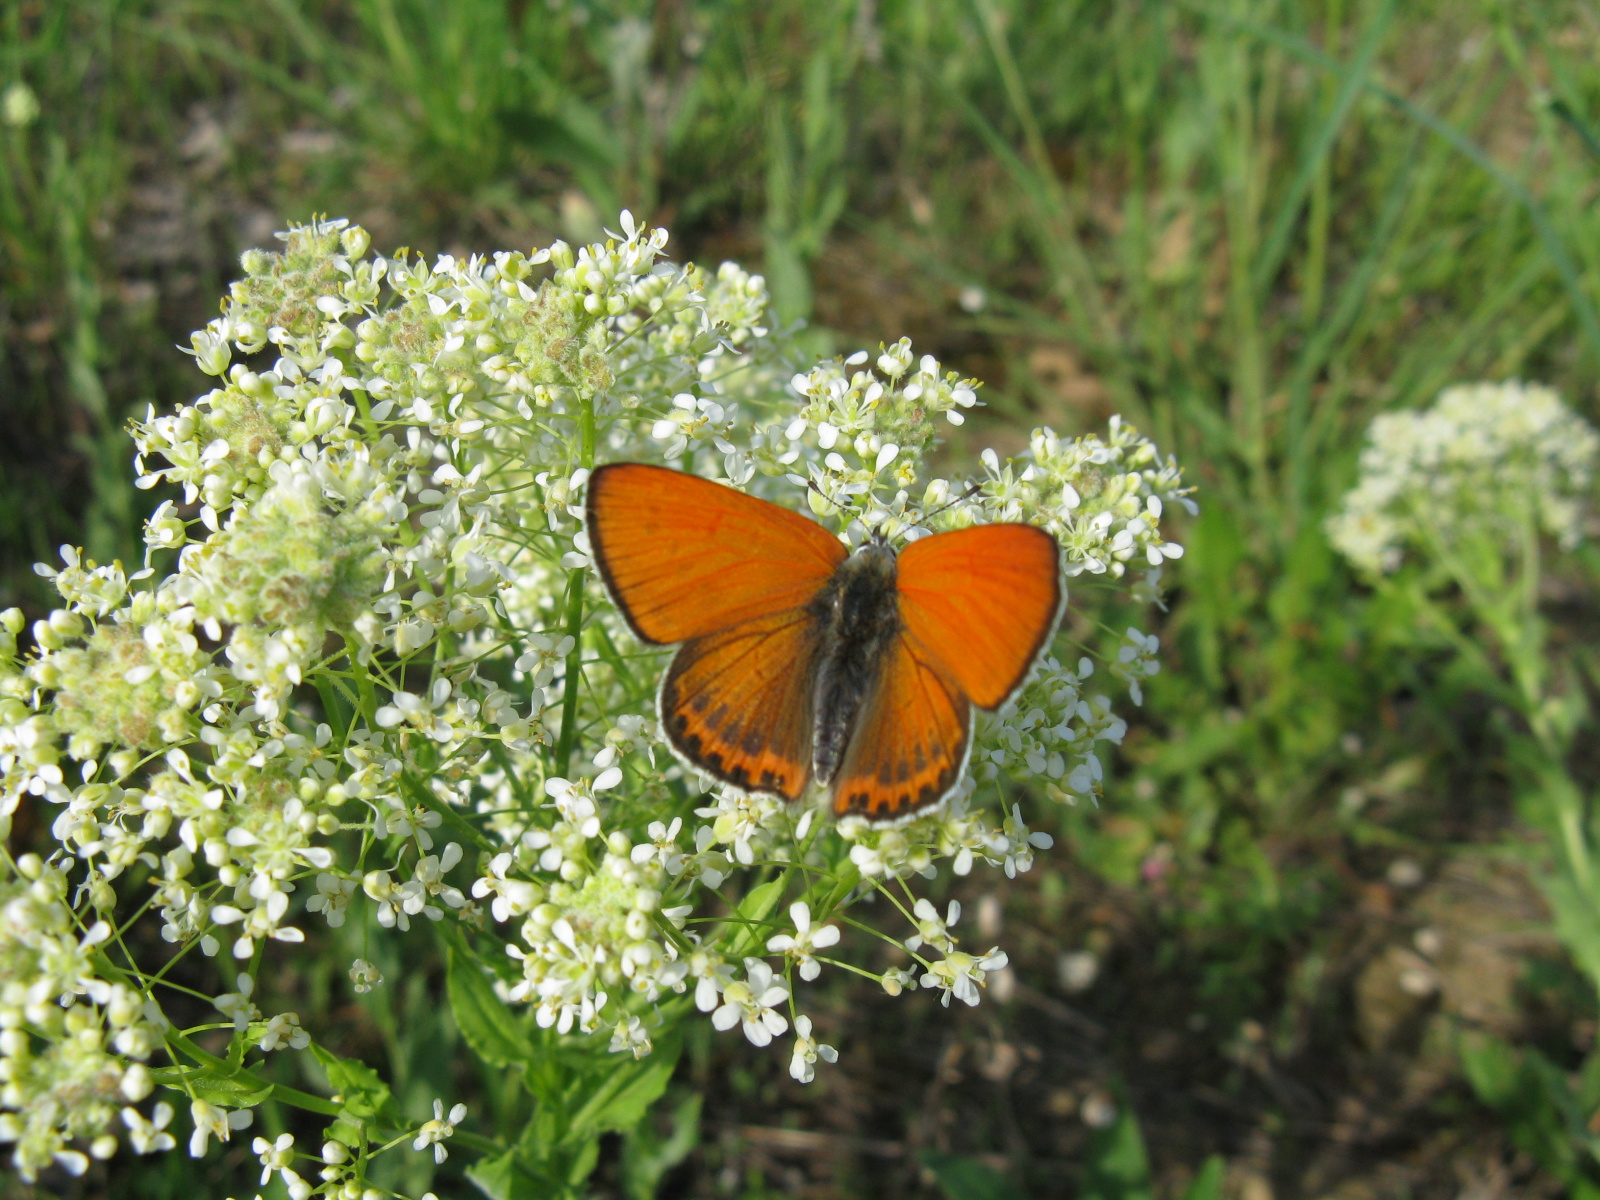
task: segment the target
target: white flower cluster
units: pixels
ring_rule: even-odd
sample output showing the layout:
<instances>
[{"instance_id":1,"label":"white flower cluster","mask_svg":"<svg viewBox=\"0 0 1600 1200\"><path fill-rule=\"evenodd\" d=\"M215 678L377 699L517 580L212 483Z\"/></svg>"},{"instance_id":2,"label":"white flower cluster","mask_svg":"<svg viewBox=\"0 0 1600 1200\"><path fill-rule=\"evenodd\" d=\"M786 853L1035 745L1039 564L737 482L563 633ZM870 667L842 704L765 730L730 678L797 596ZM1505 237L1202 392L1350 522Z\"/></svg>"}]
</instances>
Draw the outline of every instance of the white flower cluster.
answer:
<instances>
[{"instance_id":1,"label":"white flower cluster","mask_svg":"<svg viewBox=\"0 0 1600 1200\"><path fill-rule=\"evenodd\" d=\"M1383 414L1374 420L1360 462L1360 478L1326 526L1331 542L1358 568L1376 576L1399 568L1407 546L1427 544L1455 547L1467 531L1489 529L1511 546L1527 531L1544 532L1568 549L1582 538L1600 444L1600 435L1547 387L1513 382L1448 387L1426 411Z\"/></svg>"},{"instance_id":2,"label":"white flower cluster","mask_svg":"<svg viewBox=\"0 0 1600 1200\"><path fill-rule=\"evenodd\" d=\"M1086 698L1081 691L1095 667L1085 656L1073 667L1063 667L1052 655L1042 657L1030 681L998 714L982 721L973 758L974 775L982 780L1035 778L1052 798L1072 803L1077 796L1098 796L1105 770L1095 746L1102 741L1120 745L1128 727L1125 720L1114 713L1110 698L1102 693ZM1129 661L1118 661L1113 670L1131 665Z\"/></svg>"},{"instance_id":3,"label":"white flower cluster","mask_svg":"<svg viewBox=\"0 0 1600 1200\"><path fill-rule=\"evenodd\" d=\"M158 1013L149 1013L143 997L131 988L104 981L96 967L98 948L112 936L111 926L102 920L83 930L75 925L66 873L28 854L15 863L0 863L0 1141L15 1142L13 1164L29 1180L55 1161L75 1175L87 1169L89 1158L68 1145L70 1139L84 1139L91 1156L108 1159L117 1149L117 1138L107 1131L124 1111L129 1130L140 1129L143 1116L129 1105L146 1099L154 1084L144 1064L160 1041Z\"/></svg>"},{"instance_id":4,"label":"white flower cluster","mask_svg":"<svg viewBox=\"0 0 1600 1200\"><path fill-rule=\"evenodd\" d=\"M949 524L985 521L1027 521L1051 530L1061 544L1066 575L1106 574L1119 579L1133 566L1144 568L1151 588L1157 587L1164 563L1182 557L1182 546L1163 537L1160 525L1167 507L1175 503L1192 514L1198 511L1173 457L1162 459L1155 444L1113 414L1106 439L1091 435L1066 442L1046 427L1033 432L1028 450L1018 459L1002 464L992 450L982 455L987 477L981 481L981 497Z\"/></svg>"},{"instance_id":5,"label":"white flower cluster","mask_svg":"<svg viewBox=\"0 0 1600 1200\"><path fill-rule=\"evenodd\" d=\"M699 778L667 755L651 712L657 671L598 589L581 504L589 472L604 459L666 460L812 510L851 542L876 529L897 540L992 519L1039 522L1062 540L1067 574L1143 572L1147 591L1180 548L1161 533L1166 508L1190 504L1176 466L1128 426L1069 442L1041 429L1018 460L987 455L979 480L917 482L940 418L959 425L979 389L903 342L796 373L764 323L764 282L729 263L713 274L659 260L667 236L622 216L621 232L596 245L433 262L370 256L366 233L337 220L290 230L283 254L249 253L222 316L192 338L192 355L218 385L191 404L135 425L140 486L170 491L146 523L144 569L96 565L63 547L61 568L42 568L63 598L20 652L21 614L0 614L0 840L25 802L44 816L52 852L0 862L0 1132L26 1178L54 1162L78 1171L125 1139L141 1153L172 1148L172 1105L134 1109L156 1086L144 1060L163 1054L180 1073L204 1065L160 1013L161 964L140 960L116 920L147 920L173 954L225 955L215 1006L253 1055L317 1049L295 1012L263 1015L252 964L304 941L306 922L361 923L405 935L451 921L484 952L516 959L515 978L493 982L504 1003L531 1006L539 1025L606 1053L649 1054L675 995L762 1047L794 1030L791 1072L804 1081L835 1055L796 1008L795 989L832 962L841 898L950 865L961 876L983 863L1016 875L1049 843L998 785L1034 781L1056 800L1096 793L1104 771L1096 747L1125 732L1107 697L1081 694L1092 667L1044 658L1030 686L981 730L970 775L947 805L895 829L827 820ZM947 933L915 946L921 972L883 975L891 992L917 981L970 1004L1005 955L961 952ZM187 1095L195 1155L249 1119ZM1154 670L1156 642L1131 629L1112 669L1133 689ZM297 1196L313 1192L284 1140L256 1142L264 1169ZM332 1139L317 1170L327 1190L356 1177L368 1148ZM462 1113L440 1107L413 1143L440 1156ZM382 986L379 970L363 959L349 968L353 991Z\"/></svg>"}]
</instances>

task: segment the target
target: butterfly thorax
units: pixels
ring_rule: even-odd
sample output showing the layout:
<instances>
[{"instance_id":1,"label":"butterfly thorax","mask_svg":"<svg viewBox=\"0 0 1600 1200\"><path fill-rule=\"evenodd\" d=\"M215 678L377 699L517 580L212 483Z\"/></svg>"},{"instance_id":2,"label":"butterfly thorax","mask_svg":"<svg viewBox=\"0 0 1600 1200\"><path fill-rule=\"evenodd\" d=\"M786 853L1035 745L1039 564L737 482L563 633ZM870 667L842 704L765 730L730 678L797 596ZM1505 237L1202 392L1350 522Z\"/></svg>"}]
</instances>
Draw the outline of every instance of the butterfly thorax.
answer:
<instances>
[{"instance_id":1,"label":"butterfly thorax","mask_svg":"<svg viewBox=\"0 0 1600 1200\"><path fill-rule=\"evenodd\" d=\"M848 747L850 735L881 674L881 664L899 629L896 556L890 547L876 542L864 545L840 565L821 594L811 603L821 631L819 665L815 687L813 757L814 778L825 784L832 780Z\"/></svg>"}]
</instances>

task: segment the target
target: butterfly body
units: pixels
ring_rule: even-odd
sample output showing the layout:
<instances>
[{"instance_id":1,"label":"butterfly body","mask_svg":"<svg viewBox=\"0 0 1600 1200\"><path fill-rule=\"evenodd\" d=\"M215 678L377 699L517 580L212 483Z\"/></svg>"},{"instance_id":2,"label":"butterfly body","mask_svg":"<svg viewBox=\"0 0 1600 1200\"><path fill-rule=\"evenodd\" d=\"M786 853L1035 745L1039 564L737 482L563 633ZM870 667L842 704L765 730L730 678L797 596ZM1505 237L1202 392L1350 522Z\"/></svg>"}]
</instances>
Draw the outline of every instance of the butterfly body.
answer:
<instances>
[{"instance_id":1,"label":"butterfly body","mask_svg":"<svg viewBox=\"0 0 1600 1200\"><path fill-rule=\"evenodd\" d=\"M894 823L938 803L956 788L970 753L974 708L997 708L1020 687L1065 605L1056 542L1047 532L1020 523L979 526L923 538L899 552L877 538L849 554L836 538L799 514L707 480L646 464L618 463L597 468L588 483L587 526L596 564L616 605L637 636L650 643L680 645L662 678L657 704L665 736L685 762L741 788L798 801L814 783L831 786L834 812Z\"/></svg>"},{"instance_id":2,"label":"butterfly body","mask_svg":"<svg viewBox=\"0 0 1600 1200\"><path fill-rule=\"evenodd\" d=\"M900 632L895 553L888 545L869 541L842 563L823 592L810 607L821 631L821 650L814 692L813 775L820 784L831 782L847 750L849 738L881 675L883 661Z\"/></svg>"}]
</instances>

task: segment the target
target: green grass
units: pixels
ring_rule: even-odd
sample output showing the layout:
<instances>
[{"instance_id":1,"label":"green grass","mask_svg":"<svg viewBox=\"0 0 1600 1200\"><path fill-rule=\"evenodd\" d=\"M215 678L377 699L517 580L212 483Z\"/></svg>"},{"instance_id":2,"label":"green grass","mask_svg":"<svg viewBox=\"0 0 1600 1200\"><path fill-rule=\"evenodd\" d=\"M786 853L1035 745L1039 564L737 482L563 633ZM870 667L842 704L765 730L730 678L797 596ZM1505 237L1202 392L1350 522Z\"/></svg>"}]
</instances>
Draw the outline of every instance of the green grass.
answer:
<instances>
[{"instance_id":1,"label":"green grass","mask_svg":"<svg viewBox=\"0 0 1600 1200\"><path fill-rule=\"evenodd\" d=\"M209 316L253 215L347 214L368 224L381 248L488 249L591 234L622 205L672 228L679 254L742 257L766 270L781 319L817 318L815 345L848 349L901 335L987 381L990 414L953 455L1040 421L1076 433L1117 409L1179 455L1201 492L1162 635L1168 658L1102 810L1068 813L1057 852L1153 938L1134 977L1176 988L1219 1048L1252 1019L1288 1054L1338 1014L1316 964L1343 952L1361 879L1400 853L1436 862L1467 845L1516 844L1496 723L1477 686L1409 636L1411 614L1356 587L1323 539L1319 522L1352 478L1361 433L1376 412L1423 403L1449 382L1522 376L1551 383L1594 418L1600 299L1600 33L1582 5L1557 3L1054 0L826 0L650 5L360 0L239 5L8 0L0 10L0 87L24 79L40 97L40 119L0 134L0 603L42 604L28 565L68 539L102 557L134 555L138 504L120 424L134 407L183 399L194 380L171 345ZM422 982L352 1017L422 1103L442 1085ZM1201 1122L1182 1168L1239 1148L1234 1125ZM153 258L151 203L168 194L180 252ZM1347 788L1378 794L1406 763L1409 803L1339 804ZM1139 886L1140 866L1164 844L1175 866L1163 893ZM180 1194L191 1180L173 1164L137 1179L144 1195Z\"/></svg>"}]
</instances>

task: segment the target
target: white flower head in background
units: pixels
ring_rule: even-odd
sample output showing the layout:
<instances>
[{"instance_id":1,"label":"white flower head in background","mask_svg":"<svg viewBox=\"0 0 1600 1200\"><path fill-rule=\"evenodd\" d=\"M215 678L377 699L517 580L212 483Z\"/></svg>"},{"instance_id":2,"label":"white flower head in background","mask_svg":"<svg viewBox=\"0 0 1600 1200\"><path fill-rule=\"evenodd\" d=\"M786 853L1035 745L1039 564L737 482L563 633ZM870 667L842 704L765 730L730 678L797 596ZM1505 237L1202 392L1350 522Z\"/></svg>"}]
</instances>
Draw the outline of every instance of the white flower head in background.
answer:
<instances>
[{"instance_id":1,"label":"white flower head in background","mask_svg":"<svg viewBox=\"0 0 1600 1200\"><path fill-rule=\"evenodd\" d=\"M1443 391L1429 409L1382 414L1373 421L1356 483L1326 526L1331 542L1356 568L1375 577L1398 569L1408 548L1458 549L1464 538L1486 533L1510 548L1530 528L1569 549L1582 538L1600 446L1600 434L1546 386L1513 382L1454 386Z\"/></svg>"}]
</instances>

